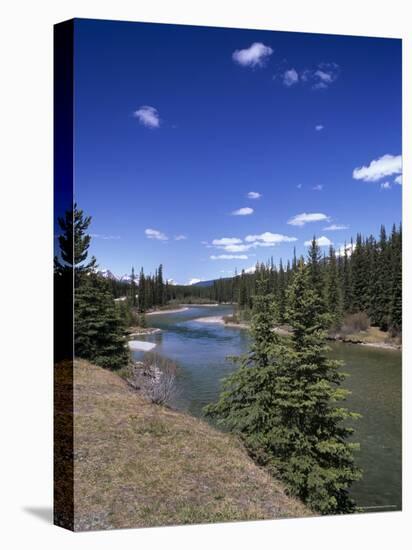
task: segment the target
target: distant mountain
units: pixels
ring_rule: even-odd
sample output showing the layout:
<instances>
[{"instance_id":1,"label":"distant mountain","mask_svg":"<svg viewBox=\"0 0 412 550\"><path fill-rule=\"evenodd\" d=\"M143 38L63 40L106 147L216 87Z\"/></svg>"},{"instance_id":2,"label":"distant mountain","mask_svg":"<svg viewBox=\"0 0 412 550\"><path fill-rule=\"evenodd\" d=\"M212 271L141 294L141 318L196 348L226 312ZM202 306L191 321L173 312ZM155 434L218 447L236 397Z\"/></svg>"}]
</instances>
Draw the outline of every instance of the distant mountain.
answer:
<instances>
[{"instance_id":1,"label":"distant mountain","mask_svg":"<svg viewBox=\"0 0 412 550\"><path fill-rule=\"evenodd\" d=\"M226 278L217 279L205 281L201 281L190 286L199 287L208 287L213 286L214 283L220 280L225 280L230 279L230 277L226 277Z\"/></svg>"},{"instance_id":2,"label":"distant mountain","mask_svg":"<svg viewBox=\"0 0 412 550\"><path fill-rule=\"evenodd\" d=\"M117 276L112 272L108 269L104 269L106 270L101 270L97 272L101 277L108 279L125 283L131 283L131 276L125 273L122 277ZM217 279L204 281L200 281L191 285L178 285L181 286L205 287L212 287L215 281L229 279L225 278L223 279ZM176 285L177 283L172 279L170 279L167 281L169 285ZM135 279L136 283L139 282Z\"/></svg>"},{"instance_id":3,"label":"distant mountain","mask_svg":"<svg viewBox=\"0 0 412 550\"><path fill-rule=\"evenodd\" d=\"M102 276L104 278L114 280L118 280L118 277L111 272L111 271L107 269L105 270L98 271L98 274Z\"/></svg>"}]
</instances>

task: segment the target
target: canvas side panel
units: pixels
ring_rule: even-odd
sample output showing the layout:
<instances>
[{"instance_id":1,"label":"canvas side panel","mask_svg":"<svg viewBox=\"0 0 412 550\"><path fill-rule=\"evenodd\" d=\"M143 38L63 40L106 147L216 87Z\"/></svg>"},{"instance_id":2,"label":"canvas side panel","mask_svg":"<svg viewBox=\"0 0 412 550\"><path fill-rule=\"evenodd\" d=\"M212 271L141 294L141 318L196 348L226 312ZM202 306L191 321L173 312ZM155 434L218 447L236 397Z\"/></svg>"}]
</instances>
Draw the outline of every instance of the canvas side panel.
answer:
<instances>
[{"instance_id":1,"label":"canvas side panel","mask_svg":"<svg viewBox=\"0 0 412 550\"><path fill-rule=\"evenodd\" d=\"M73 246L67 238L73 219L73 52L74 21L68 21L55 25L54 30L54 524L73 530L74 513L73 416L73 305Z\"/></svg>"}]
</instances>

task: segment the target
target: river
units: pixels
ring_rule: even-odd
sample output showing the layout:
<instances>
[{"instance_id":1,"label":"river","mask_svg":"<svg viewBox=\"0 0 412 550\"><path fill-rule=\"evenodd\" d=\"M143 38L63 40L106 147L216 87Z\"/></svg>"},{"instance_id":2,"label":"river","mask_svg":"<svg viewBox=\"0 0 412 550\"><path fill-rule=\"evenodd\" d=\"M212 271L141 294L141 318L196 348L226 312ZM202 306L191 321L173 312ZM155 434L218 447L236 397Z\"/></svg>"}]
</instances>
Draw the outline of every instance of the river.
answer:
<instances>
[{"instance_id":1,"label":"river","mask_svg":"<svg viewBox=\"0 0 412 550\"><path fill-rule=\"evenodd\" d=\"M357 455L357 462L364 472L362 480L353 485L351 493L357 504L369 512L401 510L401 353L397 351L377 349L363 346L340 343L331 343L331 357L345 361L345 366L342 370L350 375L344 385L352 392L346 403L348 409L361 413L362 417L354 426L356 430L354 441L360 442L362 448ZM178 393L173 406L201 417L204 405L217 400L221 386L221 380L237 367L226 357L247 352L249 340L248 331L216 324L197 322L199 317L226 315L232 311L231 306L204 307L196 306L180 312L148 316L149 326L161 328L162 332L147 336L146 340L157 344L154 351L177 362L179 366ZM134 352L136 359L141 357L140 352Z\"/></svg>"}]
</instances>

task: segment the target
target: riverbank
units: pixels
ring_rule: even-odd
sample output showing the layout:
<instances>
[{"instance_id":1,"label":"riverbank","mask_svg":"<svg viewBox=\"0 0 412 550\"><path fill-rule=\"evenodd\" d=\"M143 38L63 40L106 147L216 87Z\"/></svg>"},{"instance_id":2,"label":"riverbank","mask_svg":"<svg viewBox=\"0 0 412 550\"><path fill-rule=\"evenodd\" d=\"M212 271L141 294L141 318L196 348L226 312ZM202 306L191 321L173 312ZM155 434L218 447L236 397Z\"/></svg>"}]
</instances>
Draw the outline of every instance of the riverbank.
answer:
<instances>
[{"instance_id":1,"label":"riverbank","mask_svg":"<svg viewBox=\"0 0 412 550\"><path fill-rule=\"evenodd\" d=\"M137 336L148 335L156 334L157 333L161 332L161 328L147 327L142 327L136 326L138 327L129 327L127 330L127 334L129 338L133 338Z\"/></svg>"},{"instance_id":2,"label":"riverbank","mask_svg":"<svg viewBox=\"0 0 412 550\"><path fill-rule=\"evenodd\" d=\"M161 309L147 312L146 315L146 316L150 316L162 314L176 313L185 311L189 309L188 307L178 307L180 308L168 309Z\"/></svg>"},{"instance_id":3,"label":"riverbank","mask_svg":"<svg viewBox=\"0 0 412 550\"><path fill-rule=\"evenodd\" d=\"M149 403L116 374L81 360L76 360L74 366L74 392L76 397L75 424L74 472L75 530L89 530L232 521L311 516L309 510L299 501L286 495L282 484L252 461L237 438L219 431L200 420L183 413ZM68 380L72 376L68 368ZM63 381L61 391L66 390Z\"/></svg>"},{"instance_id":4,"label":"riverbank","mask_svg":"<svg viewBox=\"0 0 412 550\"><path fill-rule=\"evenodd\" d=\"M381 349L400 351L403 347L394 339L392 339L384 332L375 327L370 327L368 330L357 333L347 335L335 334L327 336L327 339L333 341L338 341L343 343L361 345ZM198 318L194 321L202 323L219 324L231 328L237 328L247 330L250 328L249 324L244 322L236 323L224 320L224 316L210 316ZM280 335L285 336L290 336L293 332L284 326L274 327L274 331Z\"/></svg>"}]
</instances>

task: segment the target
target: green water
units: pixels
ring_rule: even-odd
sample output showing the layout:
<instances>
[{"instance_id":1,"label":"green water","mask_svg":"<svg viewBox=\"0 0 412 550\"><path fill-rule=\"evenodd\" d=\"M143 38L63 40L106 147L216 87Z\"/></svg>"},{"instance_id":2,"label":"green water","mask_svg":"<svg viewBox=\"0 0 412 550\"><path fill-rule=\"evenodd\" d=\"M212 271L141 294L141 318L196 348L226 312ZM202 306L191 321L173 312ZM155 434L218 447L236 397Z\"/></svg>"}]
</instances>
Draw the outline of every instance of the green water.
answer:
<instances>
[{"instance_id":1,"label":"green water","mask_svg":"<svg viewBox=\"0 0 412 550\"><path fill-rule=\"evenodd\" d=\"M356 459L364 472L363 479L353 486L351 492L358 505L371 512L401 510L401 352L339 343L332 343L331 355L346 362L343 371L350 375L344 385L352 392L346 404L352 410L362 414L362 419L355 423L356 433L354 439L362 444ZM162 332L146 337L157 344L155 351L176 361L179 365L178 394L173 406L197 416L202 416L202 407L218 398L221 380L236 368L226 357L247 351L249 339L247 331L216 324L201 323L196 320L201 317L225 315L231 312L231 306L214 307L192 307L185 311L152 316L148 317L150 325L161 328Z\"/></svg>"}]
</instances>

